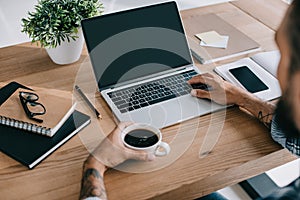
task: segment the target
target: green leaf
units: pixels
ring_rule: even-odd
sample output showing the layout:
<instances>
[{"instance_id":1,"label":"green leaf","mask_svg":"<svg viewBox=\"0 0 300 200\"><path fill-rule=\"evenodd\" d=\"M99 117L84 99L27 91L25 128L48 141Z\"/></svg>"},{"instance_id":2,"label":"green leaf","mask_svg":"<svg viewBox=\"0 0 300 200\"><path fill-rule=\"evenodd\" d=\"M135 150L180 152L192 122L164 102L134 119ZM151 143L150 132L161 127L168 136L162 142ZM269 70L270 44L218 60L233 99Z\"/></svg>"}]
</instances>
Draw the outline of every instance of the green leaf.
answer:
<instances>
[{"instance_id":1,"label":"green leaf","mask_svg":"<svg viewBox=\"0 0 300 200\"><path fill-rule=\"evenodd\" d=\"M33 12L28 12L26 17L21 19L22 30L20 31L27 33L32 40L33 43L39 41L41 46L50 47L55 47L63 41L77 40L77 36L73 33L77 33L81 23L80 23L82 19L99 15L103 12L103 4L96 0L38 0L38 2L35 6Z\"/></svg>"}]
</instances>

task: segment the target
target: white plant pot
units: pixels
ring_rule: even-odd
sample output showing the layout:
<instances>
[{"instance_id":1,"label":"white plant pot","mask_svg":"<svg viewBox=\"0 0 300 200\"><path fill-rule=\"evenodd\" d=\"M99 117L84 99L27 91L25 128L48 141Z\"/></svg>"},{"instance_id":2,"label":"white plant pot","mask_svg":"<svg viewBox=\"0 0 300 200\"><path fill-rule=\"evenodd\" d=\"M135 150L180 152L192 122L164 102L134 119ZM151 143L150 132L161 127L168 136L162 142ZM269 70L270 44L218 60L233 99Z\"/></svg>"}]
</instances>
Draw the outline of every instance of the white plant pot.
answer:
<instances>
[{"instance_id":1,"label":"white plant pot","mask_svg":"<svg viewBox=\"0 0 300 200\"><path fill-rule=\"evenodd\" d=\"M61 65L70 64L75 62L79 60L82 50L84 41L82 31L80 28L78 31L78 37L75 41L71 39L69 43L67 40L60 43L62 44L60 45L55 48L46 48L46 50L49 56L54 63Z\"/></svg>"}]
</instances>

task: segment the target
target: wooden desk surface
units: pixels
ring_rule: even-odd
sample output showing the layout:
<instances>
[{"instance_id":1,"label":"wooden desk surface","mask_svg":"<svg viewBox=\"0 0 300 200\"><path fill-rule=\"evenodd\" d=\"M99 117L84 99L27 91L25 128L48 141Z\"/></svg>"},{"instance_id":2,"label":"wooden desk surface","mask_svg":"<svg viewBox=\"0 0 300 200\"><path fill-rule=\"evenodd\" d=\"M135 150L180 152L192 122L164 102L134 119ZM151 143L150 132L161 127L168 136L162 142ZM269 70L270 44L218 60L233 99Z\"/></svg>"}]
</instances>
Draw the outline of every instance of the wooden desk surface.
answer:
<instances>
[{"instance_id":1,"label":"wooden desk surface","mask_svg":"<svg viewBox=\"0 0 300 200\"><path fill-rule=\"evenodd\" d=\"M290 153L274 143L265 127L255 119L243 113L236 106L226 110L204 116L170 127L163 129L164 139L171 144L171 155L146 164L152 167L172 159L172 164L166 166L161 169L145 173L128 173L112 169L104 176L109 199L190 199L202 196L219 189L234 184L295 159ZM93 144L101 138L97 131L100 130L106 134L115 127L112 115L102 98L96 96L95 104L102 112L104 119L99 122L94 119L91 125L87 127L32 170L28 169L4 154L0 152L0 191L1 199L77 199L79 194L82 164L88 154L86 144ZM52 63L44 50L28 43L0 49L0 81L16 80L25 84L72 91L75 82L83 77L78 77L78 72L86 70L90 67L86 51L83 52L80 61L75 64L64 66L58 66ZM182 11L183 20L188 17L214 12L218 15L260 43L264 50L271 50L276 48L273 38L274 34L273 24L266 24L271 22L274 16L270 16L269 20L264 20L266 16L262 14L258 20L246 11L247 1L241 1ZM208 130L213 132L219 130L221 134L212 152L201 158L199 153ZM279 12L274 14L280 19L286 6L274 0L265 1L264 6L273 6L273 1ZM133 165L136 169L145 167L145 162L128 163L129 167ZM209 71L216 65L198 65L201 70ZM183 146L188 148L178 157ZM84 79L91 79L91 74L87 73ZM219 63L231 62L233 59L220 62Z\"/></svg>"}]
</instances>

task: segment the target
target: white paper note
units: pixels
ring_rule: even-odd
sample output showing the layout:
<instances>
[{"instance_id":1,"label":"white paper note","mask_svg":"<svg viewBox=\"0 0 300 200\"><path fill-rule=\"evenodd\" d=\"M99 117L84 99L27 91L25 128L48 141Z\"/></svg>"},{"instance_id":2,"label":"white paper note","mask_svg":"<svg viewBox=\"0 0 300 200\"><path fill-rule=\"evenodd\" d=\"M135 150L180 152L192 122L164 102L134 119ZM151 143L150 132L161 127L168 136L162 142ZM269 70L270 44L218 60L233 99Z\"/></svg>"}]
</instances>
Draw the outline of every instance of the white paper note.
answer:
<instances>
[{"instance_id":1,"label":"white paper note","mask_svg":"<svg viewBox=\"0 0 300 200\"><path fill-rule=\"evenodd\" d=\"M200 45L203 46L208 47L223 48L223 49L227 48L228 40L229 40L229 36L223 35L221 35L215 31L210 31L201 33L195 35L197 38L201 40Z\"/></svg>"}]
</instances>

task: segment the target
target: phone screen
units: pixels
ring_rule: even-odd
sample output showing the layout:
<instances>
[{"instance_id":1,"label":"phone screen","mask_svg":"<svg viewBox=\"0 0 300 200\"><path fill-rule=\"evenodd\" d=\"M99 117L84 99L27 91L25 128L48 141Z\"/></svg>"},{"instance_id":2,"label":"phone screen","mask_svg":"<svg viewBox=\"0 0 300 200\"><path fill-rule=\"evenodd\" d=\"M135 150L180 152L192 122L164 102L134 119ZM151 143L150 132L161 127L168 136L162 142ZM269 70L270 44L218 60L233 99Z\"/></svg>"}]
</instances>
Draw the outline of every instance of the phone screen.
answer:
<instances>
[{"instance_id":1,"label":"phone screen","mask_svg":"<svg viewBox=\"0 0 300 200\"><path fill-rule=\"evenodd\" d=\"M269 89L247 66L243 66L237 68L229 69L230 73L246 88L249 92L254 93L265 90Z\"/></svg>"}]
</instances>

